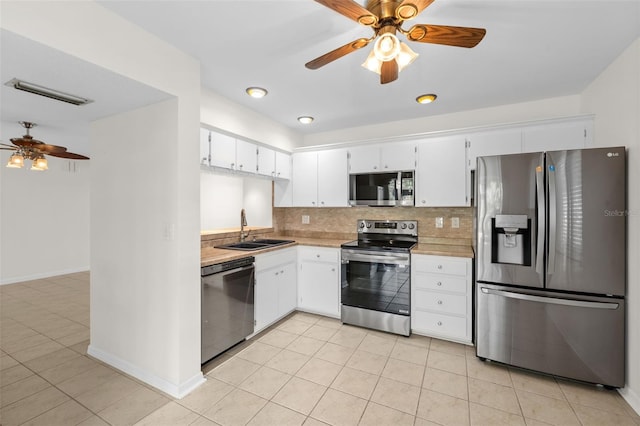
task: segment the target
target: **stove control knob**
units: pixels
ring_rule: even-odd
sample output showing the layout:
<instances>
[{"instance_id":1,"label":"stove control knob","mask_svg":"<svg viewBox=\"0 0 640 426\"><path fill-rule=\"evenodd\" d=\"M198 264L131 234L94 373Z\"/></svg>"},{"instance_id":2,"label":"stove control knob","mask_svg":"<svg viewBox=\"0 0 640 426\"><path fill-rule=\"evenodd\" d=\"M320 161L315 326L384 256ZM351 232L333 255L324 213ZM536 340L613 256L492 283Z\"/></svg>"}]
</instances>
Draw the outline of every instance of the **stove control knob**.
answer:
<instances>
[{"instance_id":1,"label":"stove control knob","mask_svg":"<svg viewBox=\"0 0 640 426\"><path fill-rule=\"evenodd\" d=\"M407 228L407 224L406 223L402 223L401 225L401 229L405 229Z\"/></svg>"},{"instance_id":2,"label":"stove control knob","mask_svg":"<svg viewBox=\"0 0 640 426\"><path fill-rule=\"evenodd\" d=\"M414 229L415 227L416 226L412 223L411 223L407 226L409 226L409 229Z\"/></svg>"},{"instance_id":3,"label":"stove control knob","mask_svg":"<svg viewBox=\"0 0 640 426\"><path fill-rule=\"evenodd\" d=\"M363 222L362 221L359 225L360 228L364 228L365 227L365 223Z\"/></svg>"},{"instance_id":4,"label":"stove control knob","mask_svg":"<svg viewBox=\"0 0 640 426\"><path fill-rule=\"evenodd\" d=\"M367 228L371 228L371 226L372 226L370 222L367 222L366 225Z\"/></svg>"}]
</instances>

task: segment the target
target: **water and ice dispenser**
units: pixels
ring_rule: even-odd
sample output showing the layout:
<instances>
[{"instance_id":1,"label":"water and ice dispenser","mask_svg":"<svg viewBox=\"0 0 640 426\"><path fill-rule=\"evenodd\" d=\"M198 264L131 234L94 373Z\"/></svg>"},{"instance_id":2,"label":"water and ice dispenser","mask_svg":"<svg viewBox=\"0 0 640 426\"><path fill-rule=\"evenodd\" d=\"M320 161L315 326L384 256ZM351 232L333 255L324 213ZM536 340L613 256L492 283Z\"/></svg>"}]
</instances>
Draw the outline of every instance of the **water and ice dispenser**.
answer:
<instances>
[{"instance_id":1,"label":"water and ice dispenser","mask_svg":"<svg viewBox=\"0 0 640 426\"><path fill-rule=\"evenodd\" d=\"M492 263L513 264L518 265L531 266L531 220L525 215L497 215L492 220Z\"/></svg>"}]
</instances>

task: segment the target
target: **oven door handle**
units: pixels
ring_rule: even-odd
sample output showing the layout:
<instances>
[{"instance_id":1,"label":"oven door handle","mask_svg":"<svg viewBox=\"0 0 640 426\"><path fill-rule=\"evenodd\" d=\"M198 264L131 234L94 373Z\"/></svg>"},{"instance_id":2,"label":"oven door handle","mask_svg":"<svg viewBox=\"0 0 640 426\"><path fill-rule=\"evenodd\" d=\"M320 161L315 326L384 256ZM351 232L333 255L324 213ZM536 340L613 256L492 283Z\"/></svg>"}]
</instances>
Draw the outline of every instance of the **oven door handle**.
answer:
<instances>
[{"instance_id":1,"label":"oven door handle","mask_svg":"<svg viewBox=\"0 0 640 426\"><path fill-rule=\"evenodd\" d=\"M378 262L387 264L408 265L410 260L409 256L403 255L396 255L391 253L382 255L372 254L365 254L349 252L350 253L342 253L342 263L345 264L350 261L371 262Z\"/></svg>"}]
</instances>

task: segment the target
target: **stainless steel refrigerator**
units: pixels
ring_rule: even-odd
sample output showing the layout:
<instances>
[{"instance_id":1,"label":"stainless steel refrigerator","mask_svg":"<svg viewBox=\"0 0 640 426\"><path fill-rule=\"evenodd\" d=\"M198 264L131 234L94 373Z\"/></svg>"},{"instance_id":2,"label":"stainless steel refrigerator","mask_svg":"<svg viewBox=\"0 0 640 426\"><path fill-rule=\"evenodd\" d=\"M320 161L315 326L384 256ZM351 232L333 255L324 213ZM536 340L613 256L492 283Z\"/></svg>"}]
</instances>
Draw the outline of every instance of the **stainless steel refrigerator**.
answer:
<instances>
[{"instance_id":1,"label":"stainless steel refrigerator","mask_svg":"<svg viewBox=\"0 0 640 426\"><path fill-rule=\"evenodd\" d=\"M613 387L623 387L625 382L626 206L626 163L624 147L605 148L479 157L476 170L477 191L475 200L476 214L476 353L478 357L555 375Z\"/></svg>"}]
</instances>

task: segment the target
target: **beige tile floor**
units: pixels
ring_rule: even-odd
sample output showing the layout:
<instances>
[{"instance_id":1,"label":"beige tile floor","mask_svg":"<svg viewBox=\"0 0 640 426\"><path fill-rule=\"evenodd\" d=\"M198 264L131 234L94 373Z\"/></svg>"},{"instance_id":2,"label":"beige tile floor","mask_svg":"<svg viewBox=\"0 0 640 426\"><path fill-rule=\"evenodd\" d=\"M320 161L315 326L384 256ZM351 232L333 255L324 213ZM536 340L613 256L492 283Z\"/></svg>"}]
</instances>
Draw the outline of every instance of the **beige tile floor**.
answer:
<instances>
[{"instance_id":1,"label":"beige tile floor","mask_svg":"<svg viewBox=\"0 0 640 426\"><path fill-rule=\"evenodd\" d=\"M473 348L416 335L406 338L343 325L339 321L303 313L295 313L260 335L206 366L207 382L182 400L175 400L87 356L86 351L89 335L89 297L88 272L0 286L1 317L0 358L1 371L0 422L3 426L22 425L131 425L352 425L560 425L640 425L640 418L616 392L481 362L475 357Z\"/></svg>"}]
</instances>

